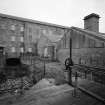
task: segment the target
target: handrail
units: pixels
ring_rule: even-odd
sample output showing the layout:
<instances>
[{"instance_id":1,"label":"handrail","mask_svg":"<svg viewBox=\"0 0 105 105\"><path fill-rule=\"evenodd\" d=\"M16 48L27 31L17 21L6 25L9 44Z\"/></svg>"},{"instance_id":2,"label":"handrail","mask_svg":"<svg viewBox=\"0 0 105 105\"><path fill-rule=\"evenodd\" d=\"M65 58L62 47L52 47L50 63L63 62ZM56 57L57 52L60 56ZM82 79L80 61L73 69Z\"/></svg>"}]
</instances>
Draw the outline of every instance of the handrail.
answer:
<instances>
[{"instance_id":1,"label":"handrail","mask_svg":"<svg viewBox=\"0 0 105 105\"><path fill-rule=\"evenodd\" d=\"M76 65L83 66L95 69L102 69L103 70L104 69L105 71L105 67L99 66L101 67L95 66L91 66L78 64L73 64Z\"/></svg>"},{"instance_id":2,"label":"handrail","mask_svg":"<svg viewBox=\"0 0 105 105\"><path fill-rule=\"evenodd\" d=\"M90 66L77 64L74 64L74 68L76 66L87 68L88 70L85 69L84 71L87 72L100 73L104 74L105 76L105 67L102 67ZM89 71L89 69L90 69L90 70Z\"/></svg>"}]
</instances>

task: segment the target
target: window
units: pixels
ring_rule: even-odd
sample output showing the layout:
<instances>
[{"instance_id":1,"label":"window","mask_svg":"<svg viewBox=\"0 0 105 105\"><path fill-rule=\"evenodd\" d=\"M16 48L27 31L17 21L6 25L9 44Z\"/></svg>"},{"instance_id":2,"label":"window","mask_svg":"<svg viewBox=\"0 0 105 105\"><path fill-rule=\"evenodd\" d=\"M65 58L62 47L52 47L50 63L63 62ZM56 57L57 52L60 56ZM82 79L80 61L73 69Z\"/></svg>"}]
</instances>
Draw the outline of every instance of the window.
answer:
<instances>
[{"instance_id":1,"label":"window","mask_svg":"<svg viewBox=\"0 0 105 105\"><path fill-rule=\"evenodd\" d=\"M22 53L24 52L24 48L22 46L20 49L21 54Z\"/></svg>"},{"instance_id":2,"label":"window","mask_svg":"<svg viewBox=\"0 0 105 105\"><path fill-rule=\"evenodd\" d=\"M90 48L94 48L95 46L95 41L93 39L89 39L89 46Z\"/></svg>"},{"instance_id":3,"label":"window","mask_svg":"<svg viewBox=\"0 0 105 105\"><path fill-rule=\"evenodd\" d=\"M29 27L29 33L32 33L32 28Z\"/></svg>"},{"instance_id":4,"label":"window","mask_svg":"<svg viewBox=\"0 0 105 105\"><path fill-rule=\"evenodd\" d=\"M15 25L11 25L11 30L15 31L13 30L15 30Z\"/></svg>"},{"instance_id":5,"label":"window","mask_svg":"<svg viewBox=\"0 0 105 105\"><path fill-rule=\"evenodd\" d=\"M22 25L20 28L21 33L22 32L24 31L24 27Z\"/></svg>"},{"instance_id":6,"label":"window","mask_svg":"<svg viewBox=\"0 0 105 105\"><path fill-rule=\"evenodd\" d=\"M23 42L24 40L24 38L22 37L20 37L20 41Z\"/></svg>"},{"instance_id":7,"label":"window","mask_svg":"<svg viewBox=\"0 0 105 105\"><path fill-rule=\"evenodd\" d=\"M28 51L31 52L32 52L32 48L28 48Z\"/></svg>"},{"instance_id":8,"label":"window","mask_svg":"<svg viewBox=\"0 0 105 105\"><path fill-rule=\"evenodd\" d=\"M42 30L44 35L45 33L46 35L46 30L45 29Z\"/></svg>"},{"instance_id":9,"label":"window","mask_svg":"<svg viewBox=\"0 0 105 105\"><path fill-rule=\"evenodd\" d=\"M14 46L13 48L12 46L11 51L12 52L14 53L16 51Z\"/></svg>"},{"instance_id":10,"label":"window","mask_svg":"<svg viewBox=\"0 0 105 105\"><path fill-rule=\"evenodd\" d=\"M80 35L82 34L79 35L80 41L79 39L80 45L80 47L83 48L85 47L85 41L86 43L85 39L86 39L85 35ZM78 41L78 40L77 39L77 41Z\"/></svg>"},{"instance_id":11,"label":"window","mask_svg":"<svg viewBox=\"0 0 105 105\"><path fill-rule=\"evenodd\" d=\"M5 24L1 24L1 29L6 29L6 28Z\"/></svg>"},{"instance_id":12,"label":"window","mask_svg":"<svg viewBox=\"0 0 105 105\"><path fill-rule=\"evenodd\" d=\"M85 35L82 35L82 47L86 48L85 47L86 38Z\"/></svg>"},{"instance_id":13,"label":"window","mask_svg":"<svg viewBox=\"0 0 105 105\"><path fill-rule=\"evenodd\" d=\"M29 40L32 41L32 35L30 33L29 38Z\"/></svg>"},{"instance_id":14,"label":"window","mask_svg":"<svg viewBox=\"0 0 105 105\"><path fill-rule=\"evenodd\" d=\"M70 39L69 37L66 41L66 48L69 48L70 46Z\"/></svg>"},{"instance_id":15,"label":"window","mask_svg":"<svg viewBox=\"0 0 105 105\"><path fill-rule=\"evenodd\" d=\"M63 48L63 39L61 39L61 48Z\"/></svg>"},{"instance_id":16,"label":"window","mask_svg":"<svg viewBox=\"0 0 105 105\"><path fill-rule=\"evenodd\" d=\"M15 36L12 36L11 39L11 41L15 41Z\"/></svg>"},{"instance_id":17,"label":"window","mask_svg":"<svg viewBox=\"0 0 105 105\"><path fill-rule=\"evenodd\" d=\"M99 41L96 41L95 46L96 47L104 48L102 47L104 47L104 43Z\"/></svg>"}]
</instances>

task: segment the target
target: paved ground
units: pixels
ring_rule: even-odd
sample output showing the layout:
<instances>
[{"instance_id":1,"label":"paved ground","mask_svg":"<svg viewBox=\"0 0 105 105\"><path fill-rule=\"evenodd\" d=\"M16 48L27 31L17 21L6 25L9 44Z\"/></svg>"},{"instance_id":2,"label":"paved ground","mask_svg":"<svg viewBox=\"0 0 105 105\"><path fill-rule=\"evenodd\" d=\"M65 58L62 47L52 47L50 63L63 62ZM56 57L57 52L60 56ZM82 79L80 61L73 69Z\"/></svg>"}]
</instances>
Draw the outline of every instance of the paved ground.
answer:
<instances>
[{"instance_id":1,"label":"paved ground","mask_svg":"<svg viewBox=\"0 0 105 105\"><path fill-rule=\"evenodd\" d=\"M99 83L93 82L95 81L91 81L84 79L80 79L78 82L78 86L86 91L97 98L103 101L104 101L105 104L105 85L103 85Z\"/></svg>"},{"instance_id":2,"label":"paved ground","mask_svg":"<svg viewBox=\"0 0 105 105\"><path fill-rule=\"evenodd\" d=\"M98 98L101 100L103 100L105 103L105 85L99 84L101 83L96 83L96 82L84 79L78 78L78 85L81 89L85 89L83 90ZM63 65L59 63L49 63L48 66L54 68L63 70L64 69L64 65ZM75 81L74 76L72 79L74 83Z\"/></svg>"},{"instance_id":3,"label":"paved ground","mask_svg":"<svg viewBox=\"0 0 105 105\"><path fill-rule=\"evenodd\" d=\"M21 96L17 95L13 96L14 95L3 97L0 99L0 105L104 105L94 98L78 90L77 95L78 96L74 96L73 94L74 90L74 88L66 84L62 85L56 86L49 82L49 80L44 79L42 80L29 90L30 91L25 92L25 94Z\"/></svg>"}]
</instances>

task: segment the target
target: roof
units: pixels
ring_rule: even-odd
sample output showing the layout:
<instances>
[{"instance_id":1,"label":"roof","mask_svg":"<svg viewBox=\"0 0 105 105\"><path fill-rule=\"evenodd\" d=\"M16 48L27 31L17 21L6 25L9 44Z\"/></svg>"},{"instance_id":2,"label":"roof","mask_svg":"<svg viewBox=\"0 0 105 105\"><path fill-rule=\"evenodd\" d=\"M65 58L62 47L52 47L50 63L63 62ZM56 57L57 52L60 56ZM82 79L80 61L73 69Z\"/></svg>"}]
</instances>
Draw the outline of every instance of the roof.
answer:
<instances>
[{"instance_id":1,"label":"roof","mask_svg":"<svg viewBox=\"0 0 105 105\"><path fill-rule=\"evenodd\" d=\"M5 14L0 13L0 17L4 17L12 19L21 21L26 22L36 23L37 24L49 26L60 28L66 29L64 28L68 29L71 27L59 25L46 22L39 21L31 19L22 18L22 17L13 16Z\"/></svg>"},{"instance_id":2,"label":"roof","mask_svg":"<svg viewBox=\"0 0 105 105\"><path fill-rule=\"evenodd\" d=\"M105 33L98 33L91 31L80 28L76 27L71 27L71 30L74 30L82 32L89 35L90 36L96 38L96 39L100 39L100 40L105 42Z\"/></svg>"},{"instance_id":3,"label":"roof","mask_svg":"<svg viewBox=\"0 0 105 105\"><path fill-rule=\"evenodd\" d=\"M15 16L8 15L0 13L0 16L3 17L4 17L17 20L25 22L29 22L43 25L55 27L66 29L71 29L75 30L80 31L94 37L103 41L105 41L105 33L98 33L91 31L86 30L81 28L75 27L70 27L59 25L54 24L45 22L38 21L30 19L23 18ZM53 36L50 35L48 36L46 36L50 41L55 43L61 39L62 37L63 36L51 35ZM99 15L98 15L94 13L93 13L89 15L84 18L84 19L88 18L92 16L98 17L99 19Z\"/></svg>"}]
</instances>

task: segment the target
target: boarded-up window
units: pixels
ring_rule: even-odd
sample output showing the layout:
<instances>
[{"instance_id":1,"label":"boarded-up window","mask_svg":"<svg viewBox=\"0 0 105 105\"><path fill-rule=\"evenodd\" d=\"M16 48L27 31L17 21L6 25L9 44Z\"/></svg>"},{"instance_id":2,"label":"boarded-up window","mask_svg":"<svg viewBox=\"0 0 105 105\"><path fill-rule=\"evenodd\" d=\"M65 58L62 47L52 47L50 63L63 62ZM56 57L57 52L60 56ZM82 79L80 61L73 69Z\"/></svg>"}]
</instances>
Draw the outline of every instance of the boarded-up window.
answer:
<instances>
[{"instance_id":1,"label":"boarded-up window","mask_svg":"<svg viewBox=\"0 0 105 105\"><path fill-rule=\"evenodd\" d=\"M80 44L79 39L80 36L76 34L75 37L76 35L75 40L75 48L80 48Z\"/></svg>"},{"instance_id":2,"label":"boarded-up window","mask_svg":"<svg viewBox=\"0 0 105 105\"><path fill-rule=\"evenodd\" d=\"M90 48L94 48L95 46L95 40L91 39L89 39L89 46Z\"/></svg>"},{"instance_id":3,"label":"boarded-up window","mask_svg":"<svg viewBox=\"0 0 105 105\"><path fill-rule=\"evenodd\" d=\"M5 24L1 24L1 29L6 29L6 25Z\"/></svg>"},{"instance_id":4,"label":"boarded-up window","mask_svg":"<svg viewBox=\"0 0 105 105\"><path fill-rule=\"evenodd\" d=\"M82 35L82 47L85 47L86 42L86 38L85 35Z\"/></svg>"},{"instance_id":5,"label":"boarded-up window","mask_svg":"<svg viewBox=\"0 0 105 105\"><path fill-rule=\"evenodd\" d=\"M99 47L103 48L104 47L104 43L99 41L96 41L95 46L95 47Z\"/></svg>"},{"instance_id":6,"label":"boarded-up window","mask_svg":"<svg viewBox=\"0 0 105 105\"><path fill-rule=\"evenodd\" d=\"M72 35L72 48L76 48L76 46L78 39L77 41L77 36L76 32L73 32ZM69 43L70 43L70 42L69 41Z\"/></svg>"},{"instance_id":7,"label":"boarded-up window","mask_svg":"<svg viewBox=\"0 0 105 105\"><path fill-rule=\"evenodd\" d=\"M92 65L96 65L95 66L97 65L97 61L98 61L97 57L94 53L94 55L92 55Z\"/></svg>"},{"instance_id":8,"label":"boarded-up window","mask_svg":"<svg viewBox=\"0 0 105 105\"><path fill-rule=\"evenodd\" d=\"M89 46L89 38L87 37L85 37L85 47L88 48Z\"/></svg>"},{"instance_id":9,"label":"boarded-up window","mask_svg":"<svg viewBox=\"0 0 105 105\"><path fill-rule=\"evenodd\" d=\"M85 47L85 43L86 43L85 39L86 39L85 35L80 35L79 38L80 47L83 48Z\"/></svg>"},{"instance_id":10,"label":"boarded-up window","mask_svg":"<svg viewBox=\"0 0 105 105\"><path fill-rule=\"evenodd\" d=\"M30 33L29 38L29 40L32 41L32 35Z\"/></svg>"},{"instance_id":11,"label":"boarded-up window","mask_svg":"<svg viewBox=\"0 0 105 105\"><path fill-rule=\"evenodd\" d=\"M29 27L29 33L32 33L32 29L33 28Z\"/></svg>"}]
</instances>

